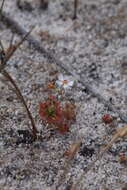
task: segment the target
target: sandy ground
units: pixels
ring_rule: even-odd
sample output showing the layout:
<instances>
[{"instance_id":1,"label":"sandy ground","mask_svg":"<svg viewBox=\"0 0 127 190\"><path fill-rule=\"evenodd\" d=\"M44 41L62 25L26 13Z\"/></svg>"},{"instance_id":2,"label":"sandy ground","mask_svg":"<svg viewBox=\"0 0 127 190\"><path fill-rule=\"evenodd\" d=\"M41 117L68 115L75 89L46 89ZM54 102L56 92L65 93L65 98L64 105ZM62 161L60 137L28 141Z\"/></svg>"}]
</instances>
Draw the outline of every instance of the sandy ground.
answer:
<instances>
[{"instance_id":1,"label":"sandy ground","mask_svg":"<svg viewBox=\"0 0 127 190\"><path fill-rule=\"evenodd\" d=\"M25 41L22 46L18 49L13 57L8 63L7 70L15 80L20 88L25 99L35 119L36 125L43 138L32 143L21 143L22 137L18 135L18 130L27 130L30 123L22 105L9 84L1 74L0 77L0 156L0 190L55 190L58 183L60 175L64 168L64 164L67 159L64 155L65 150L78 138L82 138L82 144L71 165L65 181L59 189L70 190L70 184L75 183L78 177L85 169L90 162L95 159L100 149L109 142L117 127L125 125L120 119L117 113L114 113L94 96L86 90L85 86L79 82L74 77L75 85L62 96L61 101L71 100L75 103L77 108L76 121L71 127L69 132L63 135L58 132L54 132L50 137L48 129L41 120L38 112L39 102L44 100L49 95L45 88L47 83L52 80L57 80L58 74L68 75L62 68L54 63L50 64L44 56L29 46ZM89 0L80 0L77 20L72 20L73 14L73 0L50 0L47 8L40 8L40 2L32 0L6 0L4 10L24 28L28 31L32 25L36 27L31 34L41 42L44 48L56 55L57 59L61 61L66 68L77 76L83 81L94 87L106 100L125 116L127 115L127 50L127 2L124 0ZM76 188L79 190L127 190L127 163L121 164L118 159L121 152L127 154L127 139L125 138L115 142L108 152L104 154L102 160L96 163L95 168L87 173L82 181L82 185ZM0 26L0 37L6 49L12 36L11 30L1 23ZM111 128L103 123L101 119L104 113L113 114L117 119L115 128ZM15 40L20 39L16 35Z\"/></svg>"}]
</instances>

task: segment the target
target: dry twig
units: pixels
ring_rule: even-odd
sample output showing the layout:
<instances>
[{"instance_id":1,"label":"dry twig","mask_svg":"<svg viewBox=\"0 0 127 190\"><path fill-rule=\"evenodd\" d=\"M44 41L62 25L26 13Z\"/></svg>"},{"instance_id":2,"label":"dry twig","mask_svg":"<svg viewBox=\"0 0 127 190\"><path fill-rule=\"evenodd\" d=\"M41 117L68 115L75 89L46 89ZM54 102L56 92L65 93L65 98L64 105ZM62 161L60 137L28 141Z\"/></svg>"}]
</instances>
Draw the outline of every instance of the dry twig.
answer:
<instances>
[{"instance_id":1,"label":"dry twig","mask_svg":"<svg viewBox=\"0 0 127 190\"><path fill-rule=\"evenodd\" d=\"M74 12L73 19L76 19L77 17L77 11L79 0L74 0Z\"/></svg>"},{"instance_id":2,"label":"dry twig","mask_svg":"<svg viewBox=\"0 0 127 190\"><path fill-rule=\"evenodd\" d=\"M73 160L81 145L82 141L80 140L78 140L74 143L73 143L65 154L68 155L68 159L66 160L65 160L63 172L60 177L59 180L58 184L56 188L57 189L61 189L61 187L60 187L64 182L66 180L66 176L70 168L71 164Z\"/></svg>"},{"instance_id":3,"label":"dry twig","mask_svg":"<svg viewBox=\"0 0 127 190\"><path fill-rule=\"evenodd\" d=\"M32 127L31 131L32 130L33 137L36 139L37 135L36 136L37 130L37 129L35 125L34 120L31 113L28 108L24 98L22 95L21 91L20 90L15 82L8 72L4 69L7 63L13 55L14 53L18 48L26 39L29 35L33 29L33 27L17 44L13 45L10 44L9 48L8 48L7 52L5 52L3 46L1 42L2 51L4 51L1 53L4 53L4 57L5 58L1 59L0 70L0 72L5 76L12 85L13 86L18 97L20 99L24 106L26 110L28 116L31 122Z\"/></svg>"},{"instance_id":4,"label":"dry twig","mask_svg":"<svg viewBox=\"0 0 127 190\"><path fill-rule=\"evenodd\" d=\"M5 1L6 0L3 0L0 8L0 16L1 18L1 13L2 13Z\"/></svg>"}]
</instances>

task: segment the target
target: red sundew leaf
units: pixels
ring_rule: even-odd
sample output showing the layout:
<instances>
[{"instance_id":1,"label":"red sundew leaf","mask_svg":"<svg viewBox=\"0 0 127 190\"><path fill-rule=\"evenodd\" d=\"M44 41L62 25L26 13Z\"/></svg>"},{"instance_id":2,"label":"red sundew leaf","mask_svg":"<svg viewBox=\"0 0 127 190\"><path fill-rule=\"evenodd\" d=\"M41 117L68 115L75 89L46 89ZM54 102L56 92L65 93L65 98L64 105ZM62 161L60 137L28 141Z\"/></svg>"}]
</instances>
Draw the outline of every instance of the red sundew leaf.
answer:
<instances>
[{"instance_id":1,"label":"red sundew leaf","mask_svg":"<svg viewBox=\"0 0 127 190\"><path fill-rule=\"evenodd\" d=\"M126 157L125 153L121 153L119 156L119 162L122 163L127 163L127 155Z\"/></svg>"},{"instance_id":2,"label":"red sundew leaf","mask_svg":"<svg viewBox=\"0 0 127 190\"><path fill-rule=\"evenodd\" d=\"M56 129L61 133L64 134L64 133L69 131L69 127L73 120L74 120L75 116L75 105L67 103L64 107L61 106L59 101L53 96L49 96L46 100L40 103L39 108L39 112L40 116L43 121L48 123Z\"/></svg>"},{"instance_id":3,"label":"red sundew leaf","mask_svg":"<svg viewBox=\"0 0 127 190\"><path fill-rule=\"evenodd\" d=\"M48 83L47 86L48 89L55 89L56 88L55 83L56 82L52 81Z\"/></svg>"},{"instance_id":4,"label":"red sundew leaf","mask_svg":"<svg viewBox=\"0 0 127 190\"><path fill-rule=\"evenodd\" d=\"M58 126L58 128L59 132L63 134L63 133L68 132L69 132L69 126L66 124Z\"/></svg>"},{"instance_id":5,"label":"red sundew leaf","mask_svg":"<svg viewBox=\"0 0 127 190\"><path fill-rule=\"evenodd\" d=\"M59 122L62 122L61 117L57 116L52 117L54 116L50 117L47 117L47 122L53 124L57 125L61 123Z\"/></svg>"},{"instance_id":6,"label":"red sundew leaf","mask_svg":"<svg viewBox=\"0 0 127 190\"><path fill-rule=\"evenodd\" d=\"M50 96L46 101L40 103L39 108L39 113L41 117L41 119L47 121L49 123L56 124L61 122L63 115L62 109L60 105L60 102L58 101L57 100L54 96Z\"/></svg>"},{"instance_id":7,"label":"red sundew leaf","mask_svg":"<svg viewBox=\"0 0 127 190\"><path fill-rule=\"evenodd\" d=\"M75 112L76 106L75 105L70 103L66 103L64 107L64 115L67 120L75 120L76 116L76 110Z\"/></svg>"},{"instance_id":8,"label":"red sundew leaf","mask_svg":"<svg viewBox=\"0 0 127 190\"><path fill-rule=\"evenodd\" d=\"M109 114L104 114L102 117L102 121L106 124L108 124L112 123L113 119L113 117Z\"/></svg>"}]
</instances>

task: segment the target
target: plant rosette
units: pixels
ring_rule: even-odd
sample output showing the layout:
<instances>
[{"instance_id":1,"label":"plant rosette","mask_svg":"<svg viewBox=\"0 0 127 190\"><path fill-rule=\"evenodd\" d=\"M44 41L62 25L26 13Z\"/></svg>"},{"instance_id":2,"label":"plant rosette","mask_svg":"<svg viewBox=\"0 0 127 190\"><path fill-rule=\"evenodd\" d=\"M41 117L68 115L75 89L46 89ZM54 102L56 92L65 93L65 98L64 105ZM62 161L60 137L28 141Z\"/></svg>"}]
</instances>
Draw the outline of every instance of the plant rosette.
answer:
<instances>
[{"instance_id":1,"label":"plant rosette","mask_svg":"<svg viewBox=\"0 0 127 190\"><path fill-rule=\"evenodd\" d=\"M39 108L39 113L42 120L47 123L51 125L55 128L56 128L62 133L69 131L69 127L68 123L69 124L64 116L64 113L63 108L60 104L60 102L56 99L57 98L53 96L49 96L49 98L45 101L40 103Z\"/></svg>"}]
</instances>

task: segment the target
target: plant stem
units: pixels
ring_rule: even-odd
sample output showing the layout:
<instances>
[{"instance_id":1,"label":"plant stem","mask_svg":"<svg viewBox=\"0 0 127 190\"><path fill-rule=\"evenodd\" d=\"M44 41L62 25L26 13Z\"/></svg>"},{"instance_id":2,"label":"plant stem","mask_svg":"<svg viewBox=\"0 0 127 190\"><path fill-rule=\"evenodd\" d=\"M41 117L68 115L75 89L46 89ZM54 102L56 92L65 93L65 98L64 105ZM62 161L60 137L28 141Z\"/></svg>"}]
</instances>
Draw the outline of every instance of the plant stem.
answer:
<instances>
[{"instance_id":1,"label":"plant stem","mask_svg":"<svg viewBox=\"0 0 127 190\"><path fill-rule=\"evenodd\" d=\"M5 1L5 0L3 0L0 8L0 18L3 10L3 8Z\"/></svg>"},{"instance_id":2,"label":"plant stem","mask_svg":"<svg viewBox=\"0 0 127 190\"><path fill-rule=\"evenodd\" d=\"M74 12L73 19L76 19L77 18L77 14L78 2L80 0L74 0Z\"/></svg>"},{"instance_id":3,"label":"plant stem","mask_svg":"<svg viewBox=\"0 0 127 190\"><path fill-rule=\"evenodd\" d=\"M24 98L20 90L17 85L13 79L9 74L7 71L3 70L2 74L8 79L15 89L16 91L16 93L19 99L20 99L24 106L26 110L28 116L31 122L32 128L33 129L30 128L32 132L34 139L38 138L37 137L37 132L38 132L36 127L35 124L34 120L31 113L28 108Z\"/></svg>"}]
</instances>

